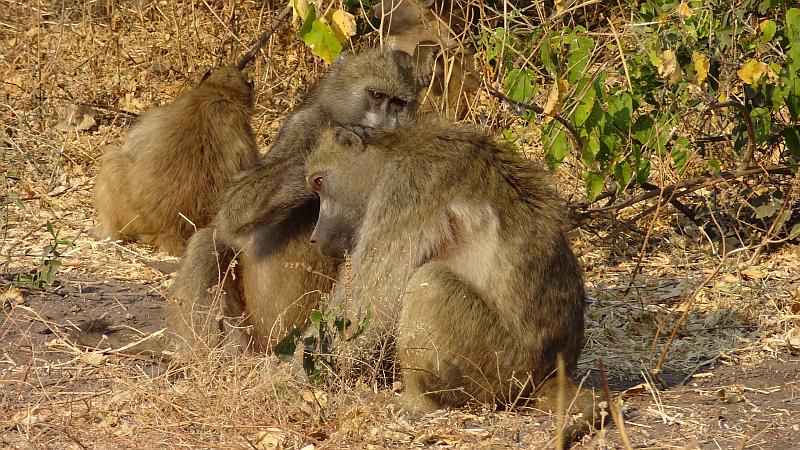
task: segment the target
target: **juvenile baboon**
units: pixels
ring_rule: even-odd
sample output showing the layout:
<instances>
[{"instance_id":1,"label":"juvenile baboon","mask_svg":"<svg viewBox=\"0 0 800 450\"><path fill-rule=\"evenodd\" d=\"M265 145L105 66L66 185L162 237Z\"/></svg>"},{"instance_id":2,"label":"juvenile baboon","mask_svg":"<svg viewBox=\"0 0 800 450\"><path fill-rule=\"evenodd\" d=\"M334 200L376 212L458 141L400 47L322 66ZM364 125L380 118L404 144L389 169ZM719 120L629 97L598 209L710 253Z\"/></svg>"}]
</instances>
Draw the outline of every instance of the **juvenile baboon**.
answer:
<instances>
[{"instance_id":1,"label":"juvenile baboon","mask_svg":"<svg viewBox=\"0 0 800 450\"><path fill-rule=\"evenodd\" d=\"M207 226L215 215L218 198L225 185L239 171L254 164L258 156L256 145L250 122L253 111L252 85L236 66L228 66L214 71L196 87L179 95L171 104L146 111L129 132L122 147L108 152L102 157L101 168L95 185L94 198L101 225L97 233L100 237L122 238L150 243L173 255L181 254L189 237L197 227Z\"/></svg>"},{"instance_id":2,"label":"juvenile baboon","mask_svg":"<svg viewBox=\"0 0 800 450\"><path fill-rule=\"evenodd\" d=\"M425 0L384 0L373 6L373 15L381 20L382 32L386 37L386 48L403 51L414 56L415 62L415 75L423 86L429 87L429 93L440 98L440 107L449 117L463 118L467 111L467 95L477 90L480 85L480 78L474 60L474 50L469 43L468 31L471 23L477 20L473 18L474 10L467 2L460 2Z\"/></svg>"},{"instance_id":3,"label":"juvenile baboon","mask_svg":"<svg viewBox=\"0 0 800 450\"><path fill-rule=\"evenodd\" d=\"M574 370L584 339L584 291L581 271L563 230L566 210L545 174L536 164L495 143L488 135L465 126L445 125L425 116L394 133L375 133L362 141L358 134L340 127L326 134L306 162L307 183L320 197L320 214L311 240L321 251L334 256L349 251L351 265L334 290L334 304L342 306L354 324L369 309L373 315L369 330L355 341L355 351L343 351L346 356L370 358L375 350L390 348L392 336L396 336L396 355L405 387L400 402L411 410L422 411L474 403L514 405L533 393L533 389L553 374L560 354L569 372Z\"/></svg>"},{"instance_id":4,"label":"juvenile baboon","mask_svg":"<svg viewBox=\"0 0 800 450\"><path fill-rule=\"evenodd\" d=\"M381 129L394 129L405 123L416 112L418 88L411 73L409 56L400 52L373 50L359 55L347 56L336 62L329 73L287 119L267 155L237 178L223 194L221 209L211 225L219 232L214 244L222 257L211 256L215 249L210 243L212 231L204 231L190 241L186 257L175 280L173 294L182 302L173 319L179 339L191 343L196 334L203 338L207 327L198 329L212 305L220 306L228 322L247 327L246 338L255 350L265 351L288 331L304 324L311 309L316 306L321 294L330 290L337 265L336 259L320 256L308 243L318 212L319 200L305 183L304 162L307 155L316 145L322 131L334 123ZM222 298L213 296L210 288L218 284L233 254L238 254L234 277L225 280ZM242 320L234 320L229 312L241 312Z\"/></svg>"}]
</instances>

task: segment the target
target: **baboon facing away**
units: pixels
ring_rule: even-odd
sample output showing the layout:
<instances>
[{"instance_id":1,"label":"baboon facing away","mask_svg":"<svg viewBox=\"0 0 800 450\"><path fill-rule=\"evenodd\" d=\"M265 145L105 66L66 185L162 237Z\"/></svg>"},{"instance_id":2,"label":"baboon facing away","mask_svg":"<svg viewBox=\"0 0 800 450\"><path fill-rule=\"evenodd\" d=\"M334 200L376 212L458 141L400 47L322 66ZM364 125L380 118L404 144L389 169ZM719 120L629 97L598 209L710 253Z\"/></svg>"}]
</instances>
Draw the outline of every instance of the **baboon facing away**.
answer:
<instances>
[{"instance_id":1,"label":"baboon facing away","mask_svg":"<svg viewBox=\"0 0 800 450\"><path fill-rule=\"evenodd\" d=\"M387 349L396 335L396 355L405 387L400 402L410 409L422 412L470 403L515 404L532 393L534 388L553 374L559 354L564 358L567 370L573 371L583 344L584 317L584 291L581 271L564 233L565 209L542 170L534 163L497 144L485 134L468 127L438 124L436 120L425 116L394 133L376 133L362 141L359 135L341 127L327 133L306 163L307 183L320 197L320 214L311 239L320 250L332 255L350 250L351 270L334 290L334 303L348 310L352 319L370 309L374 315L369 330L355 341L354 350L342 350L347 357L373 358L376 349Z\"/></svg>"},{"instance_id":2,"label":"baboon facing away","mask_svg":"<svg viewBox=\"0 0 800 450\"><path fill-rule=\"evenodd\" d=\"M287 119L267 155L237 178L223 194L221 209L211 225L218 231L203 230L190 241L185 259L174 283L173 294L181 301L172 320L172 326L181 341L192 343L195 337L215 339L207 325L210 310L220 307L227 322L247 328L246 343L259 351L266 351L289 330L303 325L322 293L329 291L336 272L337 259L319 255L308 243L318 213L319 203L317 196L305 185L304 159L315 146L323 130L335 123L359 127L394 129L408 121L416 112L418 87L411 74L410 57L402 52L375 50L364 53L345 57L335 63L330 72ZM209 289L218 284L234 253L236 258L235 276L225 280L222 297L216 297ZM233 320L239 314L242 320Z\"/></svg>"},{"instance_id":3,"label":"baboon facing away","mask_svg":"<svg viewBox=\"0 0 800 450\"><path fill-rule=\"evenodd\" d=\"M218 198L227 182L239 171L254 164L258 155L250 120L253 113L252 85L235 66L227 66L214 71L196 87L179 95L172 104L146 111L128 133L123 146L108 152L103 157L94 192L95 205L99 213L100 227L97 233L100 237L122 238L150 243L173 255L181 254L189 237L196 228L208 225L215 215Z\"/></svg>"}]
</instances>

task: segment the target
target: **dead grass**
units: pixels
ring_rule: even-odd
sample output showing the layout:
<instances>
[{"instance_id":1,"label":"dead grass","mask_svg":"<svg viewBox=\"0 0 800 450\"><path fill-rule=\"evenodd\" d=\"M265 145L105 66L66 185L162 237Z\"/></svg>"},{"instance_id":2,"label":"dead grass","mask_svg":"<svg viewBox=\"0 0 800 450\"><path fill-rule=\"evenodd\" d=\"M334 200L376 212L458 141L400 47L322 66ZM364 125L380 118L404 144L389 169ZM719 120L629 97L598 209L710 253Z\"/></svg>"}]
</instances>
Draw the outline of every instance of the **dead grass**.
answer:
<instances>
[{"instance_id":1,"label":"dead grass","mask_svg":"<svg viewBox=\"0 0 800 450\"><path fill-rule=\"evenodd\" d=\"M95 224L91 195L99 157L107 146L119 145L130 121L128 112L137 113L196 83L205 70L236 59L259 34L272 16L262 2L106 2L6 2L0 15L0 119L4 178L0 262L5 277L37 267L50 236L42 226L48 222L76 244L64 252L59 276L64 286L42 290L3 290L0 374L0 445L9 447L104 448L198 447L229 448L400 448L428 446L478 448L539 448L553 445L555 418L544 412L441 411L414 422L392 412L393 392L364 385L317 388L268 357L234 357L214 352L181 367L115 353L85 352L60 339L69 323L109 311L148 334L162 328L167 277L143 264L147 259L167 259L148 247L98 242L86 234ZM707 411L727 404L714 388L691 388L693 380L713 380L716 375L705 371L712 364L757 368L796 357L800 345L800 254L790 245L750 265L743 254L717 257L701 235L676 234L680 218L662 216L652 223L652 235L636 278L630 278L643 245L641 234L610 232L601 227L575 231L573 238L585 269L590 302L587 317L587 342L580 364L581 374L592 369L601 357L615 388L645 384L629 392L629 436L636 445L709 446L716 441L763 445L765 434L756 430L760 417L769 417L773 424L785 424L793 409L768 402L775 391L797 395L797 377L766 393L760 407L739 413L753 426L723 427ZM257 88L258 113L253 123L261 142L268 142L308 84L324 70L287 27L283 27L256 61L251 73ZM71 104L91 104L95 123L85 128L67 122L66 112ZM620 445L614 428L599 434L587 447ZM560 175L568 196L583 192L575 175ZM496 104L483 107L501 121L513 124L513 114L502 115ZM691 385L687 391L664 389L686 379ZM787 424L788 439L797 439L800 432ZM665 351L660 374L651 373ZM728 379L720 386L732 389Z\"/></svg>"}]
</instances>

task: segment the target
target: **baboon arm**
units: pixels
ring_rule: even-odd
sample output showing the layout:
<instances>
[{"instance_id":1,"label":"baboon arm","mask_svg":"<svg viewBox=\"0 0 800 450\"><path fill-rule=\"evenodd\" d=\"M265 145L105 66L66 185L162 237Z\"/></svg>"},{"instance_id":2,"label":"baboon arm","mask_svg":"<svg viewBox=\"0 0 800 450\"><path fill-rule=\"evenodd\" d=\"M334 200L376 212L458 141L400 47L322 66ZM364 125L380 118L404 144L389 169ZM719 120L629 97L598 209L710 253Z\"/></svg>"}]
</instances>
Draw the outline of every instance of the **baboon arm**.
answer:
<instances>
[{"instance_id":1,"label":"baboon arm","mask_svg":"<svg viewBox=\"0 0 800 450\"><path fill-rule=\"evenodd\" d=\"M303 163L300 158L281 160L267 158L266 160L244 173L227 191L222 202L216 225L223 240L227 242L236 242L260 227L277 224L289 218L294 210L312 200L315 194L306 186Z\"/></svg>"}]
</instances>

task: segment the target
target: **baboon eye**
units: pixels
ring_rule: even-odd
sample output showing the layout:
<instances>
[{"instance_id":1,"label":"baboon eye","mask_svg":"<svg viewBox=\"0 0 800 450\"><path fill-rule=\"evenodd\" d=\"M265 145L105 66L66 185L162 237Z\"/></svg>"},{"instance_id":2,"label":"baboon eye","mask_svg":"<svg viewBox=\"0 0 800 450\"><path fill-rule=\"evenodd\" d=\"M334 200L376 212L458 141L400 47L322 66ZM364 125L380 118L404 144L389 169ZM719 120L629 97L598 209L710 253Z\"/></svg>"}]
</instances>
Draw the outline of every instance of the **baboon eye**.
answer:
<instances>
[{"instance_id":1,"label":"baboon eye","mask_svg":"<svg viewBox=\"0 0 800 450\"><path fill-rule=\"evenodd\" d=\"M375 99L380 99L385 97L387 96L383 93L379 91L372 90L370 93L371 97Z\"/></svg>"},{"instance_id":2,"label":"baboon eye","mask_svg":"<svg viewBox=\"0 0 800 450\"><path fill-rule=\"evenodd\" d=\"M313 176L311 181L312 187L315 191L319 191L322 190L323 186L323 177L320 175L315 175L317 176Z\"/></svg>"}]
</instances>

